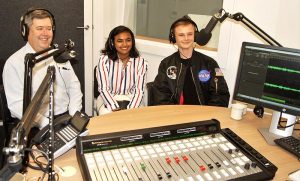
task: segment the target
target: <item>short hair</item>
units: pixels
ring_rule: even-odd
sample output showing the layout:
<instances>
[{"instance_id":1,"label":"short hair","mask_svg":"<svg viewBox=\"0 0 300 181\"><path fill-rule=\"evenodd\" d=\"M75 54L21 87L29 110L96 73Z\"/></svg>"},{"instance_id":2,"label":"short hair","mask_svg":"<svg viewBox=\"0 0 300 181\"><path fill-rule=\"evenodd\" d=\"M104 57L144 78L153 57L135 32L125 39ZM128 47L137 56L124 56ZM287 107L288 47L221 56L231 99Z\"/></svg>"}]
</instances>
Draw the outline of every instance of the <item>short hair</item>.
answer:
<instances>
[{"instance_id":1,"label":"short hair","mask_svg":"<svg viewBox=\"0 0 300 181\"><path fill-rule=\"evenodd\" d=\"M25 16L24 18L24 22L28 27L28 28L32 25L33 19L41 19L50 18L52 26L54 26L54 22L53 15L48 11L44 9L40 8L30 8L24 16Z\"/></svg>"},{"instance_id":2,"label":"short hair","mask_svg":"<svg viewBox=\"0 0 300 181\"><path fill-rule=\"evenodd\" d=\"M124 26L120 25L122 26L118 26L111 30L111 31L107 40L105 44L105 48L101 51L101 53L106 54L110 59L114 61L118 59L118 56L117 51L114 44L114 37L119 34L125 32L126 32L130 33L132 40L132 47L130 51L129 52L129 56L132 58L137 58L139 55L139 53L137 49L136 50L135 42L135 38L133 33L128 27Z\"/></svg>"},{"instance_id":3,"label":"short hair","mask_svg":"<svg viewBox=\"0 0 300 181\"><path fill-rule=\"evenodd\" d=\"M175 28L178 26L183 25L187 25L192 24L194 26L195 30L195 37L198 31L198 28L196 23L187 15L184 16L178 19L174 22L172 24L170 28L169 35L169 39L170 43L174 43L176 42L175 33Z\"/></svg>"},{"instance_id":4,"label":"short hair","mask_svg":"<svg viewBox=\"0 0 300 181\"><path fill-rule=\"evenodd\" d=\"M37 8L29 8L25 14L20 18L20 25L21 35L24 41L28 41L29 29L33 22L33 19L39 19L50 18L51 24L52 25L53 37L54 39L55 33L55 21L54 17L51 12L45 9Z\"/></svg>"}]
</instances>

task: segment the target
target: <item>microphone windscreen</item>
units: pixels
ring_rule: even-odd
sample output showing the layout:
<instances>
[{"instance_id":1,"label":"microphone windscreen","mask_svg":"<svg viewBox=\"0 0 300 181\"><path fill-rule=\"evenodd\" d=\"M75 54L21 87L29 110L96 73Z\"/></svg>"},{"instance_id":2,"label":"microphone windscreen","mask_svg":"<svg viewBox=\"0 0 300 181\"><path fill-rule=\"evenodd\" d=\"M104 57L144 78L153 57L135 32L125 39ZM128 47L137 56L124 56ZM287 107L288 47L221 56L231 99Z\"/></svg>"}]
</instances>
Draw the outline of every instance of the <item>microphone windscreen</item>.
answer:
<instances>
[{"instance_id":1,"label":"microphone windscreen","mask_svg":"<svg viewBox=\"0 0 300 181\"><path fill-rule=\"evenodd\" d=\"M66 51L59 55L60 56L54 57L54 60L58 63L64 63L70 60L76 59L74 58L78 55L77 54L74 50L68 50L70 51Z\"/></svg>"},{"instance_id":2,"label":"microphone windscreen","mask_svg":"<svg viewBox=\"0 0 300 181\"><path fill-rule=\"evenodd\" d=\"M202 29L200 32L196 32L195 36L195 40L198 45L202 46L206 45L209 41L212 35L212 33L210 32L208 33L204 31L206 30Z\"/></svg>"}]
</instances>

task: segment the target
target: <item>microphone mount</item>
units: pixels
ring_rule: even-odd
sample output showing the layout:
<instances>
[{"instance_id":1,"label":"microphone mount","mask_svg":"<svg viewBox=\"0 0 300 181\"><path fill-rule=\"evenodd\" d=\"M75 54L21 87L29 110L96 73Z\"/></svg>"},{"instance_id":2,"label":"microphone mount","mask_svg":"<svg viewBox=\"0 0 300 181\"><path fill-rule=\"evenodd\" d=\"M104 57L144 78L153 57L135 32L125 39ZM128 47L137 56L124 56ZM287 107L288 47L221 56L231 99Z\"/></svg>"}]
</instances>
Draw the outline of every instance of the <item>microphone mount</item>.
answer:
<instances>
[{"instance_id":1,"label":"microphone mount","mask_svg":"<svg viewBox=\"0 0 300 181\"><path fill-rule=\"evenodd\" d=\"M59 63L67 62L69 60L65 60L61 61L56 59L66 51L70 51L70 55L71 54L75 56L73 49L75 45L75 44L72 40L68 39L64 45L64 47L60 49L58 48L58 44L54 44L48 48L38 52L34 53L29 53L25 55L25 59L24 64L25 62L24 82L23 104L23 114L24 114L31 100L31 96L32 74L32 70L35 64L40 62L52 56L53 56L55 61ZM45 53L50 51L50 53L38 58L37 57ZM54 49L56 49L55 51L51 52ZM73 58L75 57L70 57Z\"/></svg>"},{"instance_id":2,"label":"microphone mount","mask_svg":"<svg viewBox=\"0 0 300 181\"><path fill-rule=\"evenodd\" d=\"M261 38L267 42L269 44L273 46L275 45L281 47L283 46L273 38L260 28L243 14L239 12L234 14L231 14L227 12L223 9L220 9L219 12L220 15L219 20L221 24L226 18L234 19L233 20L242 22L245 25L249 28Z\"/></svg>"},{"instance_id":3,"label":"microphone mount","mask_svg":"<svg viewBox=\"0 0 300 181\"><path fill-rule=\"evenodd\" d=\"M13 130L11 136L10 141L8 146L3 149L4 154L8 156L6 165L0 170L0 181L4 181L9 180L16 172L21 171L23 158L25 154L26 148L27 138L32 125L32 121L37 114L45 96L48 90L53 90L53 85L55 77L55 70L54 66L49 66L47 72L47 73L38 89L36 93L22 117L21 121L17 125ZM49 173L53 174L53 171L50 172L50 168L52 169L53 167L53 159L48 163L49 167ZM53 115L49 121L53 126ZM53 102L48 106L53 110ZM49 178L51 178L52 175L49 175ZM50 167L50 162L52 165ZM53 94L52 97L53 100ZM52 132L53 134L53 129Z\"/></svg>"},{"instance_id":4,"label":"microphone mount","mask_svg":"<svg viewBox=\"0 0 300 181\"><path fill-rule=\"evenodd\" d=\"M220 17L219 21L222 23L227 17L236 21L240 21L241 22L255 33L269 44L269 45L274 46L283 47L280 43L273 38L260 28L243 14L240 12L233 14L231 14L227 12L223 9L220 9L219 11L219 15L220 13L224 14ZM255 104L254 112L257 116L261 118L263 116L264 108L260 106L256 105ZM281 118L281 115L280 116ZM279 123L280 125L280 122Z\"/></svg>"}]
</instances>

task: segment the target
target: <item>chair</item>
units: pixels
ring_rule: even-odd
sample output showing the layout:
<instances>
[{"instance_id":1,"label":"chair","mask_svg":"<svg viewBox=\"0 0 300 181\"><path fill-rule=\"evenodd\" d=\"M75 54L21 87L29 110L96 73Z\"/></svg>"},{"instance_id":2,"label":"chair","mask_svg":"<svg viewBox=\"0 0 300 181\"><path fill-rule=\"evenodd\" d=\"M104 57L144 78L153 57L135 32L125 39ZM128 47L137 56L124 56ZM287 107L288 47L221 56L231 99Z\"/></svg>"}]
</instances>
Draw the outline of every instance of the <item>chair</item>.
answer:
<instances>
[{"instance_id":1,"label":"chair","mask_svg":"<svg viewBox=\"0 0 300 181\"><path fill-rule=\"evenodd\" d=\"M6 126L10 124L12 122L13 118L12 118L9 110L7 104L6 96L5 95L5 91L3 85L0 85L0 115L2 120L4 124L2 125Z\"/></svg>"},{"instance_id":2,"label":"chair","mask_svg":"<svg viewBox=\"0 0 300 181\"><path fill-rule=\"evenodd\" d=\"M6 145L8 135L6 127L6 123L9 121L10 117L10 113L7 107L7 104L4 89L3 85L0 85L0 121L0 157L0 168L2 168L4 163L4 156L2 150Z\"/></svg>"},{"instance_id":3,"label":"chair","mask_svg":"<svg viewBox=\"0 0 300 181\"><path fill-rule=\"evenodd\" d=\"M0 58L0 85L3 85L2 73L3 73L4 66L6 61L5 60Z\"/></svg>"},{"instance_id":4,"label":"chair","mask_svg":"<svg viewBox=\"0 0 300 181\"><path fill-rule=\"evenodd\" d=\"M4 122L2 116L3 118L3 113L2 115L3 109L1 104L0 106L0 110L1 114L0 117L1 115L0 124L0 170L3 166L4 158L3 153L2 151L5 146L5 135Z\"/></svg>"},{"instance_id":5,"label":"chair","mask_svg":"<svg viewBox=\"0 0 300 181\"><path fill-rule=\"evenodd\" d=\"M154 104L154 100L153 102L154 95L153 90L154 82L149 82L146 84L147 92L147 106L153 106Z\"/></svg>"},{"instance_id":6,"label":"chair","mask_svg":"<svg viewBox=\"0 0 300 181\"><path fill-rule=\"evenodd\" d=\"M100 94L98 90L98 84L96 74L97 70L97 66L95 66L94 71L94 97L96 100L99 95Z\"/></svg>"},{"instance_id":7,"label":"chair","mask_svg":"<svg viewBox=\"0 0 300 181\"><path fill-rule=\"evenodd\" d=\"M98 115L97 104L97 99L100 94L98 90L98 83L96 74L97 72L97 66L95 66L94 71L94 90L93 94L94 96L94 100L93 111L94 109L93 113L94 115Z\"/></svg>"},{"instance_id":8,"label":"chair","mask_svg":"<svg viewBox=\"0 0 300 181\"><path fill-rule=\"evenodd\" d=\"M7 104L7 102L3 85L0 85L0 121L0 149L1 147L0 155L0 168L2 168L4 161L4 157L2 152L2 148L6 146L8 146L8 144L10 137L12 129L14 128L19 121L18 119L14 118L12 118L9 110Z\"/></svg>"}]
</instances>

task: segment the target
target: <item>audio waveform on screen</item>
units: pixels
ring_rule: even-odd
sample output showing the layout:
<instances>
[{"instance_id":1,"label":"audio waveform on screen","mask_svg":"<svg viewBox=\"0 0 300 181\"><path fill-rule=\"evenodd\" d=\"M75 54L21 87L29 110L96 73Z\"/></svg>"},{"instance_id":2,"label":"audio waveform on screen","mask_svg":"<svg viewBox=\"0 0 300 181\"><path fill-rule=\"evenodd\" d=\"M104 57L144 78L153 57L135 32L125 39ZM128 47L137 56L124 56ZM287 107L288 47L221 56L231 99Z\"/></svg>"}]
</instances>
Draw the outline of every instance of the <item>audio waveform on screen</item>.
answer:
<instances>
[{"instance_id":1,"label":"audio waveform on screen","mask_svg":"<svg viewBox=\"0 0 300 181\"><path fill-rule=\"evenodd\" d=\"M264 83L264 86L269 87L276 88L284 90L296 92L300 93L300 90L288 87L274 84L268 83Z\"/></svg>"},{"instance_id":2,"label":"audio waveform on screen","mask_svg":"<svg viewBox=\"0 0 300 181\"><path fill-rule=\"evenodd\" d=\"M300 71L299 70L295 70L282 67L274 66L269 65L268 68L274 70L283 71L284 72L295 73L300 74Z\"/></svg>"},{"instance_id":3,"label":"audio waveform on screen","mask_svg":"<svg viewBox=\"0 0 300 181\"><path fill-rule=\"evenodd\" d=\"M287 102L286 101L281 99L276 98L263 95L262 98L263 99L272 101L276 102L283 103L283 104Z\"/></svg>"}]
</instances>

